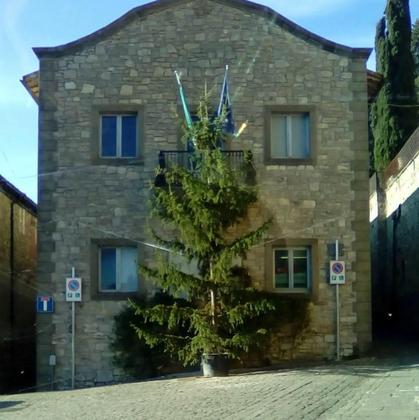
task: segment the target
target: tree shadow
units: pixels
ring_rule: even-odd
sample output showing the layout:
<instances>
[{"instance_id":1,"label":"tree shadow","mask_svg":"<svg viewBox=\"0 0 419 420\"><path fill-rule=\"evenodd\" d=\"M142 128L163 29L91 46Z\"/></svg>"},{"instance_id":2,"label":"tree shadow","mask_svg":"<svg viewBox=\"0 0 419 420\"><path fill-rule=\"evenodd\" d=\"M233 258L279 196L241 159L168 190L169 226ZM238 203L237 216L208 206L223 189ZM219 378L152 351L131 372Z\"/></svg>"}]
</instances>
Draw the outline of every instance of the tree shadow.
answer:
<instances>
[{"instance_id":1,"label":"tree shadow","mask_svg":"<svg viewBox=\"0 0 419 420\"><path fill-rule=\"evenodd\" d=\"M351 360L346 360L338 362L334 361L316 362L308 363L303 361L300 363L294 361L289 364L284 364L269 366L265 368L246 370L242 370L238 372L232 372L233 374L242 375L282 374L296 374L303 373L315 375L353 376L364 377L381 377L394 372L419 369L419 355L410 355L405 357L368 357Z\"/></svg>"},{"instance_id":2,"label":"tree shadow","mask_svg":"<svg viewBox=\"0 0 419 420\"><path fill-rule=\"evenodd\" d=\"M24 403L24 401L0 401L0 410L5 410L10 409L8 408L14 407L20 404ZM22 409L25 407L21 407ZM19 407L18 409L20 409ZM1 411L0 412L1 415Z\"/></svg>"}]
</instances>

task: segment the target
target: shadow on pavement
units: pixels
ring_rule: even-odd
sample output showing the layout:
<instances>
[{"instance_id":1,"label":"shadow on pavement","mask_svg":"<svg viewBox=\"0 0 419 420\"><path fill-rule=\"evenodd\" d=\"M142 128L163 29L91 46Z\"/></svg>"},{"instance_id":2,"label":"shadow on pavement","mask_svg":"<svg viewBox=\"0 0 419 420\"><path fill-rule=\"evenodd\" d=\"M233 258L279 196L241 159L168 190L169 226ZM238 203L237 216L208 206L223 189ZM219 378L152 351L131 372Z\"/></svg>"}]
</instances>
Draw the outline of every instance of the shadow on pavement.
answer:
<instances>
[{"instance_id":1,"label":"shadow on pavement","mask_svg":"<svg viewBox=\"0 0 419 420\"><path fill-rule=\"evenodd\" d=\"M1 415L1 410L6 409L17 406L18 405L23 403L25 401L0 401L0 413Z\"/></svg>"},{"instance_id":2,"label":"shadow on pavement","mask_svg":"<svg viewBox=\"0 0 419 420\"><path fill-rule=\"evenodd\" d=\"M258 369L247 370L243 369L232 372L241 375L248 375L288 373L290 374L300 372L311 373L319 375L350 375L364 377L375 377L382 376L397 371L419 369L419 340L413 340L405 339L398 337L389 337L374 341L371 351L363 357L348 360L336 361L331 360L327 361L291 361Z\"/></svg>"}]
</instances>

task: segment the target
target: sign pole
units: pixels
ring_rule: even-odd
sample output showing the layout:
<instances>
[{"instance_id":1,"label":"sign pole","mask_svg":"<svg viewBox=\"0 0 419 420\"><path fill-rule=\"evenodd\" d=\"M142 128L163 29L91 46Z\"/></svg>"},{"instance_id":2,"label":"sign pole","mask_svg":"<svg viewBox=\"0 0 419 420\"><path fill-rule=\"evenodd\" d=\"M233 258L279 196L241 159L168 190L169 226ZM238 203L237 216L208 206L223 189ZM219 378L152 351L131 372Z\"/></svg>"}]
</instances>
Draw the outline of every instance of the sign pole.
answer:
<instances>
[{"instance_id":1,"label":"sign pole","mask_svg":"<svg viewBox=\"0 0 419 420\"><path fill-rule=\"evenodd\" d=\"M76 388L75 387L75 301L71 301L72 309L72 339L71 343L72 363L71 375L72 385L72 389ZM72 273L71 277L75 279L75 269L76 268L72 267Z\"/></svg>"},{"instance_id":2,"label":"sign pole","mask_svg":"<svg viewBox=\"0 0 419 420\"><path fill-rule=\"evenodd\" d=\"M82 302L82 278L75 278L75 269L73 266L71 272L71 277L66 279L66 301L72 303L71 308L71 315L72 319L71 328L71 381L72 389L76 388L75 387L75 325L75 302Z\"/></svg>"},{"instance_id":3,"label":"sign pole","mask_svg":"<svg viewBox=\"0 0 419 420\"><path fill-rule=\"evenodd\" d=\"M341 361L340 352L340 303L339 288L339 284L336 284L336 357L337 361ZM336 240L335 245L335 260L339 260L339 242L340 241Z\"/></svg>"}]
</instances>

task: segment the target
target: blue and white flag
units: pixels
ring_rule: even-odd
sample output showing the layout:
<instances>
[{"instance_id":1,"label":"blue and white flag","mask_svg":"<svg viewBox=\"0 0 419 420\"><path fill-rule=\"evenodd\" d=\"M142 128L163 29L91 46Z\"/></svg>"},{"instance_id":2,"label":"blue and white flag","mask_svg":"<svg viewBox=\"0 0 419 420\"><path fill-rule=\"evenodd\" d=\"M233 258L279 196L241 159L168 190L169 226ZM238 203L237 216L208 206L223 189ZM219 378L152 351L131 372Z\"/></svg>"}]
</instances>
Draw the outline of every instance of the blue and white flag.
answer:
<instances>
[{"instance_id":1,"label":"blue and white flag","mask_svg":"<svg viewBox=\"0 0 419 420\"><path fill-rule=\"evenodd\" d=\"M224 79L220 99L219 105L217 111L217 117L220 117L225 108L225 120L223 126L223 131L230 134L234 135L235 127L232 110L232 105L229 93L228 80L227 76L228 70L228 65L226 65Z\"/></svg>"}]
</instances>

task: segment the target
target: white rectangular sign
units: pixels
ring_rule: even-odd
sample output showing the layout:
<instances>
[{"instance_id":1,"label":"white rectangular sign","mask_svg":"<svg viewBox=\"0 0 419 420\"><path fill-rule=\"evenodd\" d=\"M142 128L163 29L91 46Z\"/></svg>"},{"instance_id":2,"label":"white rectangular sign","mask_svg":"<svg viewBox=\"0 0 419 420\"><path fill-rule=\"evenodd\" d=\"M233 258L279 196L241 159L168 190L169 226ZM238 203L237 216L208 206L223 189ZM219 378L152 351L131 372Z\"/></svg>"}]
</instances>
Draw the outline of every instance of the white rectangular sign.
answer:
<instances>
[{"instance_id":1,"label":"white rectangular sign","mask_svg":"<svg viewBox=\"0 0 419 420\"><path fill-rule=\"evenodd\" d=\"M80 278L67 278L66 281L66 301L71 302L80 302L82 299L82 279Z\"/></svg>"},{"instance_id":2,"label":"white rectangular sign","mask_svg":"<svg viewBox=\"0 0 419 420\"><path fill-rule=\"evenodd\" d=\"M330 284L345 284L346 277L345 270L345 262L343 261L332 260L331 262L330 260Z\"/></svg>"}]
</instances>

